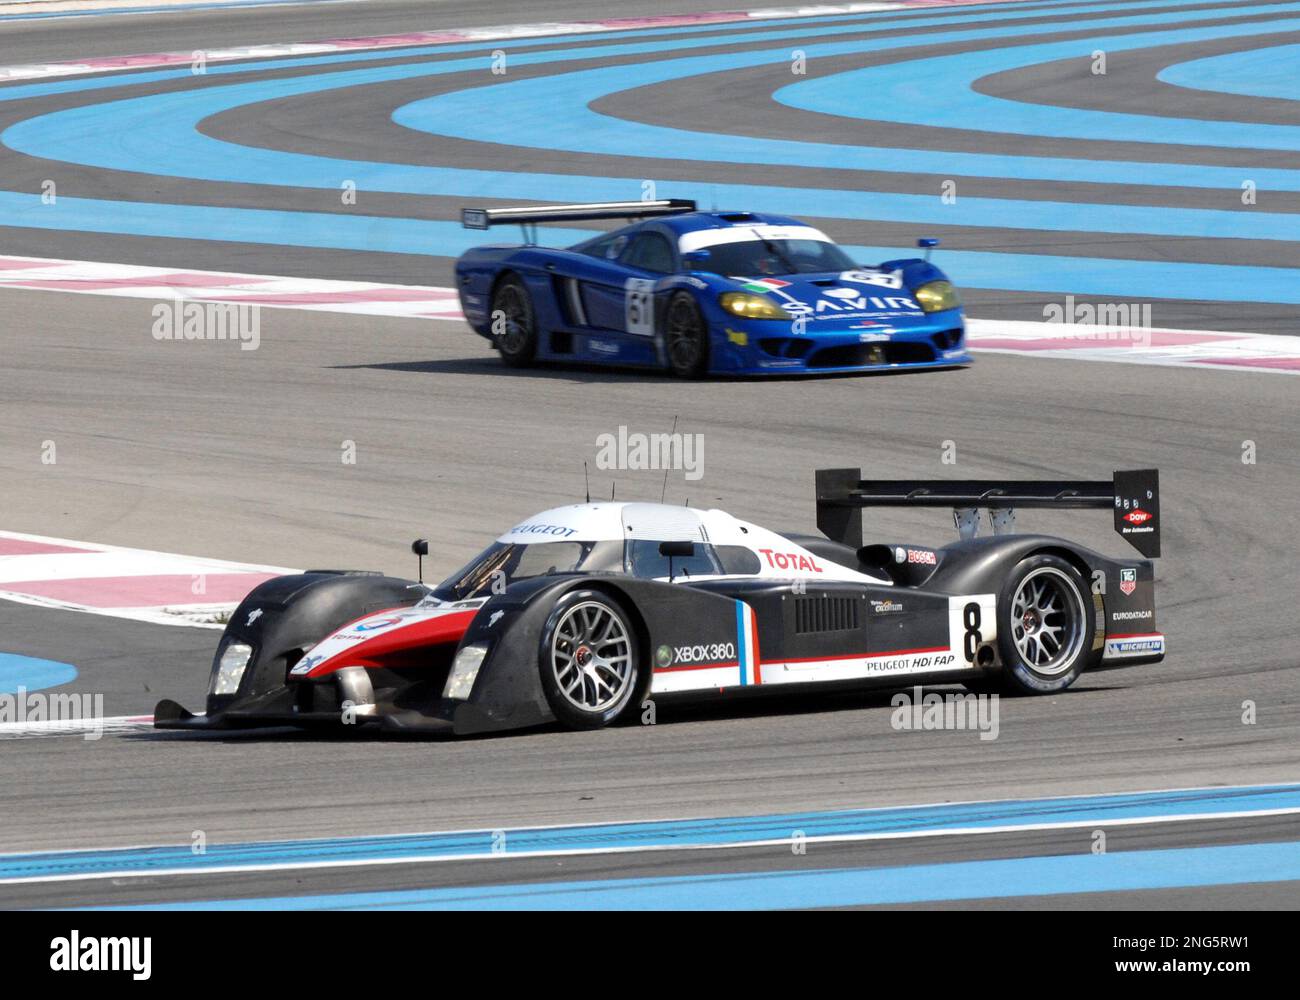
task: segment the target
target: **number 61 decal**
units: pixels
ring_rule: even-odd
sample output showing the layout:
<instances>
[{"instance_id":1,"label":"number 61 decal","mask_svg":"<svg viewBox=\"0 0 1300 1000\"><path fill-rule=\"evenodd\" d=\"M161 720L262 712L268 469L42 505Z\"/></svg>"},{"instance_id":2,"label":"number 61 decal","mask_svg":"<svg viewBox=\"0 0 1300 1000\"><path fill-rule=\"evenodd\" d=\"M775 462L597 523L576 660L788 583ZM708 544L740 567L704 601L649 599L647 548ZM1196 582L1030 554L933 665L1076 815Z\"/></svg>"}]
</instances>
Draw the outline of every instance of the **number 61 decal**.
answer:
<instances>
[{"instance_id":1,"label":"number 61 decal","mask_svg":"<svg viewBox=\"0 0 1300 1000\"><path fill-rule=\"evenodd\" d=\"M644 336L654 336L654 310L653 293L654 281L648 279L628 278L625 282L625 329L630 334Z\"/></svg>"}]
</instances>

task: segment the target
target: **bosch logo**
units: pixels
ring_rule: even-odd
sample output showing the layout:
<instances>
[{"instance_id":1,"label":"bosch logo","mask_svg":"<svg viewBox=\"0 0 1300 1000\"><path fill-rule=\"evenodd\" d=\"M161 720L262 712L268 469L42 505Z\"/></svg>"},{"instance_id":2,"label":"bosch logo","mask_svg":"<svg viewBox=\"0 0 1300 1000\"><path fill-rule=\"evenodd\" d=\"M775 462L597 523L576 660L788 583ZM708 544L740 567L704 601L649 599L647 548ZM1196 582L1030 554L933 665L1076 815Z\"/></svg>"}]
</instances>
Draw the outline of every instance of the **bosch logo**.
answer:
<instances>
[{"instance_id":1,"label":"bosch logo","mask_svg":"<svg viewBox=\"0 0 1300 1000\"><path fill-rule=\"evenodd\" d=\"M907 563L912 564L928 565L932 566L937 564L937 555L934 551L927 550L907 549Z\"/></svg>"}]
</instances>

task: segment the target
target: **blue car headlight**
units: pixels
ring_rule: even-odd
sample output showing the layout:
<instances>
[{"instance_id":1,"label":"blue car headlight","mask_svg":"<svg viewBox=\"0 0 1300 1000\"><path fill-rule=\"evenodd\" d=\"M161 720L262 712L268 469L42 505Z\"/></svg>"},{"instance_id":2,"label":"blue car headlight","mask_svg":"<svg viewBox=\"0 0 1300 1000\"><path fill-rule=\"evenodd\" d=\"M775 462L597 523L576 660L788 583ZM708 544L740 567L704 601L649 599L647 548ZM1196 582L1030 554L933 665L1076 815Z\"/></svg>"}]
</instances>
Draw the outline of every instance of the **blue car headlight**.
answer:
<instances>
[{"instance_id":1,"label":"blue car headlight","mask_svg":"<svg viewBox=\"0 0 1300 1000\"><path fill-rule=\"evenodd\" d=\"M764 295L741 292L728 292L719 296L719 303L726 311L735 316L749 319L792 320L791 314Z\"/></svg>"},{"instance_id":2,"label":"blue car headlight","mask_svg":"<svg viewBox=\"0 0 1300 1000\"><path fill-rule=\"evenodd\" d=\"M924 312L929 313L948 310L959 307L961 303L955 287L948 280L937 280L925 284L914 290L914 297Z\"/></svg>"}]
</instances>

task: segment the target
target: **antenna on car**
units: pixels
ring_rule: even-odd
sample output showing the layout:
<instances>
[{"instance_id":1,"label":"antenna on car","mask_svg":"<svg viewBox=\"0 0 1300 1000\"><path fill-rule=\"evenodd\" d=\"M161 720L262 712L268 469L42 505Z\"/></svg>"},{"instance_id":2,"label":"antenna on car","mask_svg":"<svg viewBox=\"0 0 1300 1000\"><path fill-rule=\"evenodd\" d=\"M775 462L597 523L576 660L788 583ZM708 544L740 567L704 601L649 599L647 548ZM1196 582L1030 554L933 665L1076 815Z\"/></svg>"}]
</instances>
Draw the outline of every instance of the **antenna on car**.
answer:
<instances>
[{"instance_id":1,"label":"antenna on car","mask_svg":"<svg viewBox=\"0 0 1300 1000\"><path fill-rule=\"evenodd\" d=\"M588 468L587 462L584 460L583 466L584 470L585 497L585 501L588 505L591 502L590 495Z\"/></svg>"},{"instance_id":2,"label":"antenna on car","mask_svg":"<svg viewBox=\"0 0 1300 1000\"><path fill-rule=\"evenodd\" d=\"M615 501L614 500L615 494L616 481L611 481L611 502Z\"/></svg>"},{"instance_id":3,"label":"antenna on car","mask_svg":"<svg viewBox=\"0 0 1300 1000\"><path fill-rule=\"evenodd\" d=\"M669 474L669 470L666 466L664 473L663 487L661 493L661 503L665 501L667 484ZM675 435L675 430L678 420L678 415L674 415L672 430L669 438L670 442Z\"/></svg>"}]
</instances>

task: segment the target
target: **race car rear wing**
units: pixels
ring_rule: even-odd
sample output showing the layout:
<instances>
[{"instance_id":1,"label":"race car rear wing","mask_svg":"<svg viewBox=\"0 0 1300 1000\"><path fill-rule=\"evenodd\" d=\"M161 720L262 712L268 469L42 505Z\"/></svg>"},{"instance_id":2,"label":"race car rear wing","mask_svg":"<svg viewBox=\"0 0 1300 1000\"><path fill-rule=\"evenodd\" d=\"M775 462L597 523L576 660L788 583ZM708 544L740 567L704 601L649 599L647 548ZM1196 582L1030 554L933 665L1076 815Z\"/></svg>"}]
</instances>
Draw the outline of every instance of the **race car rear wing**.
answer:
<instances>
[{"instance_id":1,"label":"race car rear wing","mask_svg":"<svg viewBox=\"0 0 1300 1000\"><path fill-rule=\"evenodd\" d=\"M667 200L595 203L509 208L462 208L462 227L469 229L486 230L495 225L518 224L524 228L525 238L532 243L535 236L535 226L539 223L598 220L605 219L635 219L696 212L696 201L684 199L665 199Z\"/></svg>"},{"instance_id":2,"label":"race car rear wing","mask_svg":"<svg viewBox=\"0 0 1300 1000\"><path fill-rule=\"evenodd\" d=\"M817 528L829 538L859 549L863 543L861 507L951 507L960 536L964 539L978 535L981 509L987 510L993 534L1014 533L1016 508L1113 509L1115 531L1148 559L1160 556L1160 530L1158 470L1115 471L1111 481L971 480L862 480L860 469L820 469L816 471Z\"/></svg>"}]
</instances>

